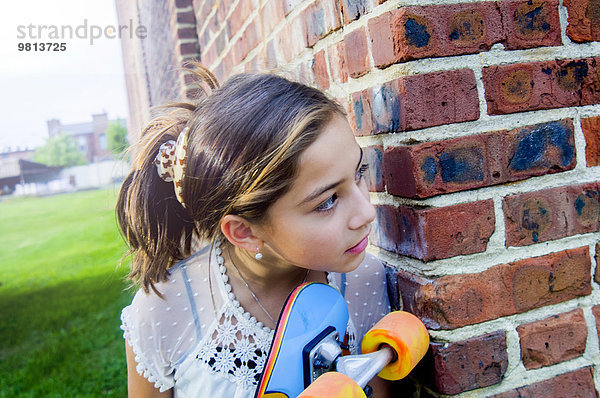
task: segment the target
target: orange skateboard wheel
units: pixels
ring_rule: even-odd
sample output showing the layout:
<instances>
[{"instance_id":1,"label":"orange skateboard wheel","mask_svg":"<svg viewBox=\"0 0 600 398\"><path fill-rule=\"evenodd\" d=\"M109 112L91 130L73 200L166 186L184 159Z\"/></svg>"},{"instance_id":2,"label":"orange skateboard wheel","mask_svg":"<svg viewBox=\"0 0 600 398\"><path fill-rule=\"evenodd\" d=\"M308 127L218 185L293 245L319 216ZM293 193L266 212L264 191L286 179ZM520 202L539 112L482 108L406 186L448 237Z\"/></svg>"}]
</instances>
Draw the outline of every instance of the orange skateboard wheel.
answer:
<instances>
[{"instance_id":1,"label":"orange skateboard wheel","mask_svg":"<svg viewBox=\"0 0 600 398\"><path fill-rule=\"evenodd\" d=\"M390 347L394 350L397 357L394 361L389 363L378 375L382 378L388 380L398 380L406 377L427 352L429 344L429 335L426 328L419 318L407 312L401 311L396 311L387 315L375 324L365 335L361 344L361 349L362 353L370 353L378 350L382 345L386 345Z\"/></svg>"},{"instance_id":2,"label":"orange skateboard wheel","mask_svg":"<svg viewBox=\"0 0 600 398\"><path fill-rule=\"evenodd\" d=\"M297 398L366 398L366 395L361 387L350 377L338 372L328 372L321 375L302 392Z\"/></svg>"}]
</instances>

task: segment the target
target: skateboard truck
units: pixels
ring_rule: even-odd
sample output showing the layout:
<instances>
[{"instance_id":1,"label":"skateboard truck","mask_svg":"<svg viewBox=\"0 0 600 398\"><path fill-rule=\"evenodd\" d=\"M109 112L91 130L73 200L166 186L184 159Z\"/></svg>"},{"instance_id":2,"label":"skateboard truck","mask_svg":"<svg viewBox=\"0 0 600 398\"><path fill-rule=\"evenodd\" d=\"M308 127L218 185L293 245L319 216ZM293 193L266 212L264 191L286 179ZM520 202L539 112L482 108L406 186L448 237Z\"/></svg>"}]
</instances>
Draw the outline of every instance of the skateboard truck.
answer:
<instances>
[{"instance_id":1,"label":"skateboard truck","mask_svg":"<svg viewBox=\"0 0 600 398\"><path fill-rule=\"evenodd\" d=\"M342 356L342 347L340 346L338 333L332 328L326 330L307 345L303 351L305 373L305 386L308 386L324 373L333 370L346 375L353 379L360 387L364 389L369 381L390 363L396 360L397 356L393 350L388 346L384 345L380 350L366 354Z\"/></svg>"}]
</instances>

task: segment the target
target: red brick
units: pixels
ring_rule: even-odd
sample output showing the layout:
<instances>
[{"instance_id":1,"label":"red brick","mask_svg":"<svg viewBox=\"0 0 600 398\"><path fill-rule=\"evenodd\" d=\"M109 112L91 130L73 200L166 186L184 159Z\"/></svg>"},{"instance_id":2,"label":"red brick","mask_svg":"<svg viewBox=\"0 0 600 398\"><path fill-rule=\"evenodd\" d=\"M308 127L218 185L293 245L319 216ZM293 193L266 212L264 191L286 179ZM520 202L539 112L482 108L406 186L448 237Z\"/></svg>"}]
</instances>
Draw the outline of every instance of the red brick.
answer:
<instances>
[{"instance_id":1,"label":"red brick","mask_svg":"<svg viewBox=\"0 0 600 398\"><path fill-rule=\"evenodd\" d=\"M509 196L503 198L503 206L506 230L506 246L522 246L552 240L583 233L595 232L600 230L600 182L555 188L545 190Z\"/></svg>"},{"instance_id":2,"label":"red brick","mask_svg":"<svg viewBox=\"0 0 600 398\"><path fill-rule=\"evenodd\" d=\"M429 329L453 329L523 312L591 294L591 261L587 246L527 259L507 264L497 265L479 273L471 274L449 275L431 279L417 276L402 270L398 270L398 288L401 293L404 309L418 316Z\"/></svg>"},{"instance_id":3,"label":"red brick","mask_svg":"<svg viewBox=\"0 0 600 398\"><path fill-rule=\"evenodd\" d=\"M327 66L325 56L325 50L321 50L315 54L312 65L312 69L317 87L323 90L327 90L330 85L329 75L327 70Z\"/></svg>"},{"instance_id":4,"label":"red brick","mask_svg":"<svg viewBox=\"0 0 600 398\"><path fill-rule=\"evenodd\" d=\"M462 392L484 387L499 383L502 379L507 367L508 361L506 347L506 339L505 332L500 331L462 341L450 343L431 343L434 365L434 371L435 388L439 393L455 395Z\"/></svg>"},{"instance_id":5,"label":"red brick","mask_svg":"<svg viewBox=\"0 0 600 398\"><path fill-rule=\"evenodd\" d=\"M231 14L227 22L230 28L230 32L232 36L236 34L240 29L244 23L250 16L253 10L251 1L239 1L237 5ZM217 7L223 9L225 7Z\"/></svg>"},{"instance_id":6,"label":"red brick","mask_svg":"<svg viewBox=\"0 0 600 398\"><path fill-rule=\"evenodd\" d=\"M350 77L357 78L365 74L370 71L369 60L369 55L365 28L359 28L345 35L344 39L345 57L348 70Z\"/></svg>"},{"instance_id":7,"label":"red brick","mask_svg":"<svg viewBox=\"0 0 600 398\"><path fill-rule=\"evenodd\" d=\"M177 38L182 39L190 39L197 38L196 28L190 27L188 28L179 28L177 31Z\"/></svg>"},{"instance_id":8,"label":"red brick","mask_svg":"<svg viewBox=\"0 0 600 398\"><path fill-rule=\"evenodd\" d=\"M497 2L502 14L506 38L505 47L508 50L522 49L546 46L560 46L562 43L558 10L559 0L520 0L518 1L503 1Z\"/></svg>"},{"instance_id":9,"label":"red brick","mask_svg":"<svg viewBox=\"0 0 600 398\"><path fill-rule=\"evenodd\" d=\"M176 15L176 19L177 23L186 24L195 24L196 20L194 12L192 10L188 11L182 12L177 12Z\"/></svg>"},{"instance_id":10,"label":"red brick","mask_svg":"<svg viewBox=\"0 0 600 398\"><path fill-rule=\"evenodd\" d=\"M588 167L591 167L600 165L600 115L595 117L585 118L581 119L581 126L585 137L586 145L586 163Z\"/></svg>"},{"instance_id":11,"label":"red brick","mask_svg":"<svg viewBox=\"0 0 600 398\"><path fill-rule=\"evenodd\" d=\"M341 26L341 22L338 5L335 0L318 0L305 9L302 17L304 21L305 27L304 31L306 36L306 42L308 47L312 47L319 40L335 30L339 29Z\"/></svg>"},{"instance_id":12,"label":"red brick","mask_svg":"<svg viewBox=\"0 0 600 398\"><path fill-rule=\"evenodd\" d=\"M186 8L192 6L192 1L190 0L175 0L175 7L178 8Z\"/></svg>"},{"instance_id":13,"label":"red brick","mask_svg":"<svg viewBox=\"0 0 600 398\"><path fill-rule=\"evenodd\" d=\"M521 353L521 358L526 369L536 369L566 361L580 356L585 352L587 335L587 327L581 308L573 311L516 327L520 337Z\"/></svg>"},{"instance_id":14,"label":"red brick","mask_svg":"<svg viewBox=\"0 0 600 398\"><path fill-rule=\"evenodd\" d=\"M374 0L340 0L341 7L344 18L344 24L347 24L354 20L355 20L368 13L373 9L374 4Z\"/></svg>"},{"instance_id":15,"label":"red brick","mask_svg":"<svg viewBox=\"0 0 600 398\"><path fill-rule=\"evenodd\" d=\"M351 115L351 125L356 135L361 136L370 135L372 130L372 111L371 107L372 99L370 90L362 90L364 91L353 93L351 96L352 102L351 106L352 110Z\"/></svg>"},{"instance_id":16,"label":"red brick","mask_svg":"<svg viewBox=\"0 0 600 398\"><path fill-rule=\"evenodd\" d=\"M476 53L489 50L493 44L503 40L503 31L501 17L495 2L482 2L478 3L404 7L394 12L391 24L397 63L414 59Z\"/></svg>"},{"instance_id":17,"label":"red brick","mask_svg":"<svg viewBox=\"0 0 600 398\"><path fill-rule=\"evenodd\" d=\"M269 36L277 25L285 18L283 4L280 0L268 0L264 2L264 3L260 11L260 17L261 23L263 27L263 33L265 37Z\"/></svg>"},{"instance_id":18,"label":"red brick","mask_svg":"<svg viewBox=\"0 0 600 398\"><path fill-rule=\"evenodd\" d=\"M600 337L600 305L595 305L597 306L592 307L592 312L594 316L596 325L596 329L598 334L599 339Z\"/></svg>"},{"instance_id":19,"label":"red brick","mask_svg":"<svg viewBox=\"0 0 600 398\"><path fill-rule=\"evenodd\" d=\"M475 79L473 71L469 69L462 69L409 76L398 79L398 87L400 99L400 130L414 130L428 127L474 120L479 119L479 103ZM385 102L375 101L376 94L374 91L373 115L375 120L380 120L381 113L385 111ZM392 117L394 113L387 112ZM387 124L394 126L394 122Z\"/></svg>"},{"instance_id":20,"label":"red brick","mask_svg":"<svg viewBox=\"0 0 600 398\"><path fill-rule=\"evenodd\" d=\"M595 282L600 284L600 244L599 242L596 246L595 251L596 269L595 276L594 278ZM600 334L600 327L599 329L598 328Z\"/></svg>"},{"instance_id":21,"label":"red brick","mask_svg":"<svg viewBox=\"0 0 600 398\"><path fill-rule=\"evenodd\" d=\"M304 0L282 0L282 3L285 15L286 16L302 2Z\"/></svg>"},{"instance_id":22,"label":"red brick","mask_svg":"<svg viewBox=\"0 0 600 398\"><path fill-rule=\"evenodd\" d=\"M177 45L177 49L178 53L182 56L187 56L191 55L196 56L199 54L199 50L197 46L197 43L193 42L190 42L186 43L180 43Z\"/></svg>"},{"instance_id":23,"label":"red brick","mask_svg":"<svg viewBox=\"0 0 600 398\"><path fill-rule=\"evenodd\" d=\"M483 78L485 89L485 95L488 105L488 113L493 115L544 109L588 105L600 103L600 68L598 64L599 58L551 61L492 66L483 69Z\"/></svg>"},{"instance_id":24,"label":"red brick","mask_svg":"<svg viewBox=\"0 0 600 398\"><path fill-rule=\"evenodd\" d=\"M368 21L369 36L371 43L371 49L375 67L382 68L399 61L396 57L394 42L394 38L392 30L392 26L393 12L387 12Z\"/></svg>"},{"instance_id":25,"label":"red brick","mask_svg":"<svg viewBox=\"0 0 600 398\"><path fill-rule=\"evenodd\" d=\"M600 41L600 24L597 23L600 19L600 3L596 0L564 0L563 3L567 9L568 15L568 23L566 33L572 41L580 43L594 41Z\"/></svg>"},{"instance_id":26,"label":"red brick","mask_svg":"<svg viewBox=\"0 0 600 398\"><path fill-rule=\"evenodd\" d=\"M500 131L440 141L387 148L384 155L384 179L388 193L405 197L424 198L446 193L471 189L569 170L576 166L573 122L569 119L519 128L509 131Z\"/></svg>"},{"instance_id":27,"label":"red brick","mask_svg":"<svg viewBox=\"0 0 600 398\"><path fill-rule=\"evenodd\" d=\"M328 55L332 78L335 82L340 83L344 83L348 81L348 71L346 66L345 53L344 42L343 41L334 44L328 47Z\"/></svg>"},{"instance_id":28,"label":"red brick","mask_svg":"<svg viewBox=\"0 0 600 398\"><path fill-rule=\"evenodd\" d=\"M369 187L369 191L374 192L384 192L384 184L383 182L381 166L383 154L383 147L380 145L376 145L363 148L364 158L369 167L367 174L367 182Z\"/></svg>"},{"instance_id":29,"label":"red brick","mask_svg":"<svg viewBox=\"0 0 600 398\"><path fill-rule=\"evenodd\" d=\"M482 252L486 250L488 240L495 228L495 220L492 200L481 201L438 208L417 208L406 206L395 207L388 205L377 206L377 222L373 232L373 240L377 246L389 251L426 261Z\"/></svg>"},{"instance_id":30,"label":"red brick","mask_svg":"<svg viewBox=\"0 0 600 398\"><path fill-rule=\"evenodd\" d=\"M591 368L587 367L575 371L557 376L553 378L495 395L491 398L530 398L545 397L594 398L598 397L595 387Z\"/></svg>"},{"instance_id":31,"label":"red brick","mask_svg":"<svg viewBox=\"0 0 600 398\"><path fill-rule=\"evenodd\" d=\"M216 43L213 43L208 49L204 49L201 56L201 60L204 65L208 66L212 65L214 61L218 58Z\"/></svg>"}]
</instances>

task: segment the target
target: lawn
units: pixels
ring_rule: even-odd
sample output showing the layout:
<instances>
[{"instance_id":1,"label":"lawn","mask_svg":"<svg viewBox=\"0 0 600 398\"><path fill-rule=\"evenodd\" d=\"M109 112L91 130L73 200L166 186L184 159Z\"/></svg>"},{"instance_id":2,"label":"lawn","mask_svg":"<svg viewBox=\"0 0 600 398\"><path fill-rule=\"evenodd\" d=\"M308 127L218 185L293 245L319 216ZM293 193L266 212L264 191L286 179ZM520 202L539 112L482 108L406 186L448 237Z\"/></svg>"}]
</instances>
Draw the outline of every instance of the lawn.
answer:
<instances>
[{"instance_id":1,"label":"lawn","mask_svg":"<svg viewBox=\"0 0 600 398\"><path fill-rule=\"evenodd\" d=\"M99 396L126 397L126 368L122 335L119 316L121 308L131 300L132 294L124 278L128 266L117 267L125 246L117 230L114 209L116 194L114 189L89 191L39 198L14 198L0 203L0 397L66 397Z\"/></svg>"}]
</instances>

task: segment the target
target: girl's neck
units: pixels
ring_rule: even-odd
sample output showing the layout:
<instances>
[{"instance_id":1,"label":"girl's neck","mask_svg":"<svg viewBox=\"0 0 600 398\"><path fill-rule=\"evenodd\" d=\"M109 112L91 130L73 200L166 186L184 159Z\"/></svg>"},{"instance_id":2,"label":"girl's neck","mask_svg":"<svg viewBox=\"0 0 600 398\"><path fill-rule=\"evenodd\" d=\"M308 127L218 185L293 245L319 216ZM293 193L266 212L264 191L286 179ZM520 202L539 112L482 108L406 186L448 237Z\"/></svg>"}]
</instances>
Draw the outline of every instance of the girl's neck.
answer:
<instances>
[{"instance_id":1,"label":"girl's neck","mask_svg":"<svg viewBox=\"0 0 600 398\"><path fill-rule=\"evenodd\" d=\"M305 280L308 270L282 261L274 261L269 257L265 256L260 261L254 258L253 254L227 243L224 246L225 265L230 275L239 273L244 280L254 289L259 290L267 289L271 290L279 288L286 290L289 288L294 288Z\"/></svg>"}]
</instances>

